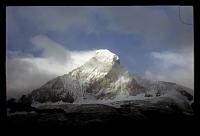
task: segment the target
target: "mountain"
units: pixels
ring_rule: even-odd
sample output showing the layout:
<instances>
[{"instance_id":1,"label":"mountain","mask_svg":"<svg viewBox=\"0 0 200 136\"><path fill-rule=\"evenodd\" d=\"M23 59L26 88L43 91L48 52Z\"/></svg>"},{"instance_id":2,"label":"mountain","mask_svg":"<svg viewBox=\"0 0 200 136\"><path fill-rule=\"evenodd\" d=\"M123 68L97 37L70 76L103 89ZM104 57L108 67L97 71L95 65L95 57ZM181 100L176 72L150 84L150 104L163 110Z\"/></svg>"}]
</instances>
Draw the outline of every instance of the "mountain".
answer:
<instances>
[{"instance_id":1,"label":"mountain","mask_svg":"<svg viewBox=\"0 0 200 136\"><path fill-rule=\"evenodd\" d=\"M118 96L130 96L138 94L144 92L145 88L138 84L133 75L120 65L120 60L118 56L110 51L105 49L100 49L102 50L97 50L95 55L91 59L81 66L75 69L69 73L58 77L48 82L41 87L33 91L29 96L34 102L45 102L49 101L53 102L60 101L68 102L72 103L81 99L112 99Z\"/></svg>"},{"instance_id":2,"label":"mountain","mask_svg":"<svg viewBox=\"0 0 200 136\"><path fill-rule=\"evenodd\" d=\"M193 90L177 84L169 82L161 81L154 81L145 79L135 75L127 71L124 67L120 65L120 60L118 56L110 51L105 49L101 49L96 51L95 55L89 60L81 66L73 70L67 74L57 77L49 81L38 89L34 90L26 96L32 103L40 103L53 102L53 103L61 101L69 103L103 103L108 105L112 102L130 100L136 100L159 101L166 101L166 98L171 99L183 107L188 107L193 101Z\"/></svg>"},{"instance_id":3,"label":"mountain","mask_svg":"<svg viewBox=\"0 0 200 136\"><path fill-rule=\"evenodd\" d=\"M125 124L128 122L134 122L135 120L148 119L172 120L173 121L177 119L192 119L194 114L193 108L193 90L175 83L163 81L153 81L140 77L128 72L124 67L120 65L120 61L118 56L108 50L97 50L95 55L83 65L73 70L67 74L57 77L49 81L38 89L34 90L26 96L24 94L16 103L14 99L8 101L8 120L12 123L16 123L15 126L19 123L33 122L37 126L41 124L53 124L64 126L90 125L102 123L121 124L121 120Z\"/></svg>"}]
</instances>

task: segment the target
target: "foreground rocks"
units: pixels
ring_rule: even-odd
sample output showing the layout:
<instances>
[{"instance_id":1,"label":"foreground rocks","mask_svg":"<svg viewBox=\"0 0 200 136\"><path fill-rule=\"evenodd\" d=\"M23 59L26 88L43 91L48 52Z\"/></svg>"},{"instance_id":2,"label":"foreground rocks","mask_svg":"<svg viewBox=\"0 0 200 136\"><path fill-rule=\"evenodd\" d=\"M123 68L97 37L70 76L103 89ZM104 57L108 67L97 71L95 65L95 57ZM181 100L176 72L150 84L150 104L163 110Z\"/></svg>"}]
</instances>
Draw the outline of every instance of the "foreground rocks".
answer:
<instances>
[{"instance_id":1,"label":"foreground rocks","mask_svg":"<svg viewBox=\"0 0 200 136\"><path fill-rule=\"evenodd\" d=\"M155 120L159 119L163 120L174 119L172 120L183 119L193 119L193 114L192 110L189 105L186 104L184 110L176 104L173 100L168 99L164 101L153 102L146 100L140 100L120 101L107 104L68 104L50 105L40 106L36 108L32 108L28 107L29 111L25 111L27 107L24 107L24 110L12 112L8 112L8 123L12 125L20 124L22 125L26 124L43 125L70 126L68 127L79 126L84 126L110 124L117 124L122 123L133 122L139 120ZM188 106L188 110L185 109ZM13 110L8 110L11 111Z\"/></svg>"}]
</instances>

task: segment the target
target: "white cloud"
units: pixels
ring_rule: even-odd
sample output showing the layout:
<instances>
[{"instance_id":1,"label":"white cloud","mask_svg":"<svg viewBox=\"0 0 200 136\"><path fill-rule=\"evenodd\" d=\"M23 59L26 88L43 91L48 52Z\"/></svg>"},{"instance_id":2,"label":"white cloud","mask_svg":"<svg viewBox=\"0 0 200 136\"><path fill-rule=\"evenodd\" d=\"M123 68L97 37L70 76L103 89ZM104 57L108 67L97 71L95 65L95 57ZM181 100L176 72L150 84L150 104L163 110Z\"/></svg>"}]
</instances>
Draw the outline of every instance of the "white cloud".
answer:
<instances>
[{"instance_id":1,"label":"white cloud","mask_svg":"<svg viewBox=\"0 0 200 136\"><path fill-rule=\"evenodd\" d=\"M39 57L35 57L31 54L25 54L20 52L16 52L8 51L7 54L7 85L8 95L13 95L19 93L24 93L32 90L39 87L49 80L53 78L67 73L74 69L83 64L93 56L95 52L95 50L78 51L73 51L67 50L64 46L53 41L47 37L43 35L39 35L32 38L31 41L36 48L41 50L42 52L41 56Z\"/></svg>"},{"instance_id":2,"label":"white cloud","mask_svg":"<svg viewBox=\"0 0 200 136\"><path fill-rule=\"evenodd\" d=\"M69 51L63 47L63 46L55 42L47 37L43 35L38 35L34 37L31 40L32 44L37 48L35 49L41 50L43 51L41 55L45 58L52 59L55 61L57 61L61 63L65 63L68 58L69 60Z\"/></svg>"},{"instance_id":3,"label":"white cloud","mask_svg":"<svg viewBox=\"0 0 200 136\"><path fill-rule=\"evenodd\" d=\"M151 56L154 62L150 69L146 70L145 75L147 78L155 80L161 80L166 81L173 82L189 87L193 89L194 87L194 56L193 51L183 50L185 51L177 52L166 52L168 51L162 52L153 52L152 51Z\"/></svg>"}]
</instances>

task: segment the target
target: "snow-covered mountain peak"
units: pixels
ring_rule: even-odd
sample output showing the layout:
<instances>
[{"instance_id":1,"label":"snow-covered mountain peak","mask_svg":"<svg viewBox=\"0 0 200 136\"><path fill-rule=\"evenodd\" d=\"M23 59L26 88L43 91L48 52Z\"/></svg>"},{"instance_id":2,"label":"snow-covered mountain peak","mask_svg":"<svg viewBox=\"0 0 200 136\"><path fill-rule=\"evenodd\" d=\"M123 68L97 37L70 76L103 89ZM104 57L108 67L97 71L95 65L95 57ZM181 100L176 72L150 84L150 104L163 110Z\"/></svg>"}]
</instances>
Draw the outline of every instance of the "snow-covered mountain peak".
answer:
<instances>
[{"instance_id":1,"label":"snow-covered mountain peak","mask_svg":"<svg viewBox=\"0 0 200 136\"><path fill-rule=\"evenodd\" d=\"M84 104L88 103L101 105L99 104L107 105L115 107L122 108L123 113L128 111L135 112L138 114L143 113L144 109L147 108L148 114L151 109L154 113L156 108L162 112L166 110L168 115L168 110L174 110L187 112L190 114L192 110L189 104L193 103L193 95L191 90L183 86L177 85L178 84L162 81L153 81L142 78L131 73L127 71L124 67L120 65L119 61L119 57L115 54L106 49L97 50L93 57L80 66L68 73L64 75L55 78L49 81L45 84L39 88L34 90L24 98L23 96L20 100L30 101L32 104L53 102L62 102L80 104ZM66 109L70 111L77 108L73 106L70 108L69 104L61 106ZM82 110L77 109L78 112Z\"/></svg>"},{"instance_id":2,"label":"snow-covered mountain peak","mask_svg":"<svg viewBox=\"0 0 200 136\"><path fill-rule=\"evenodd\" d=\"M114 71L119 71L117 72L113 72L118 75L122 70L124 72L121 68L119 61L119 57L115 54L106 49L99 49L101 50L96 50L96 52L94 56L88 61L81 66L74 70L69 73L71 76L77 80L85 81L85 82L89 83L98 81L102 79L111 72Z\"/></svg>"},{"instance_id":3,"label":"snow-covered mountain peak","mask_svg":"<svg viewBox=\"0 0 200 136\"><path fill-rule=\"evenodd\" d=\"M115 54L106 49L101 49L96 51L95 55L81 66L62 76L60 76L50 81L38 89L34 90L31 95L34 101L46 101L50 100L51 101L55 99L62 100L69 102L73 101L77 101L81 99L92 97L96 99L112 99L119 95L122 96L136 95L136 94L144 92L144 88L138 84L134 78L126 69L121 66L119 61L119 57Z\"/></svg>"},{"instance_id":4,"label":"snow-covered mountain peak","mask_svg":"<svg viewBox=\"0 0 200 136\"><path fill-rule=\"evenodd\" d=\"M101 62L108 63L116 63L114 62L119 63L119 57L117 55L106 49L100 49L98 50L97 50L95 55L94 58Z\"/></svg>"}]
</instances>

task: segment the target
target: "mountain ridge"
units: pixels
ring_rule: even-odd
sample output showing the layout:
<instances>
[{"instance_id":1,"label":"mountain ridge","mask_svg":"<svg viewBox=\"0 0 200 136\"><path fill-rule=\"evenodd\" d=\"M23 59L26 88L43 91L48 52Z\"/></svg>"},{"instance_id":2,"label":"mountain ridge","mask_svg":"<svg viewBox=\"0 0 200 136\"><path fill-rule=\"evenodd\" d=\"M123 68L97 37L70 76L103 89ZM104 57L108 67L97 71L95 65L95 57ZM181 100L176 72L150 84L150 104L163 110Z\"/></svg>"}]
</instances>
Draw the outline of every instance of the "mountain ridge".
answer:
<instances>
[{"instance_id":1,"label":"mountain ridge","mask_svg":"<svg viewBox=\"0 0 200 136\"><path fill-rule=\"evenodd\" d=\"M45 84L39 88L32 91L27 97L34 103L58 102L61 101L69 103L75 103L79 102L83 103L89 101L95 102L102 101L117 100L119 97L122 101L129 97L135 99L139 98L144 99L150 98L155 99L158 97L165 97L174 98L179 100L180 98L187 102L193 100L193 96L190 89L176 84L163 81L157 81L157 82L141 78L126 70L123 66L120 65L120 60L118 56L108 50L102 49L101 50L97 50L95 55L89 60L85 63L79 67L66 74L57 77L49 81Z\"/></svg>"}]
</instances>

